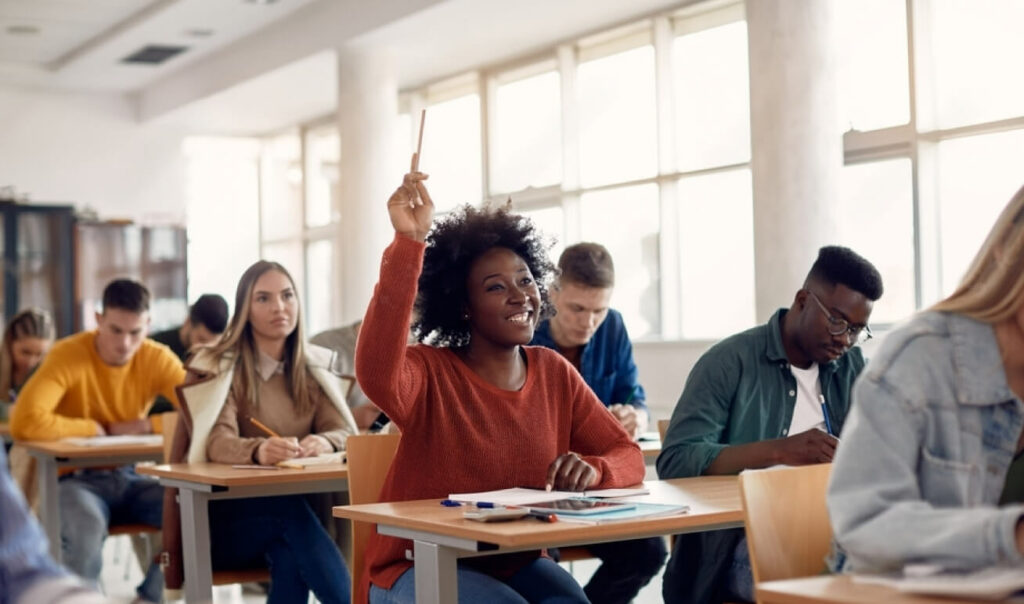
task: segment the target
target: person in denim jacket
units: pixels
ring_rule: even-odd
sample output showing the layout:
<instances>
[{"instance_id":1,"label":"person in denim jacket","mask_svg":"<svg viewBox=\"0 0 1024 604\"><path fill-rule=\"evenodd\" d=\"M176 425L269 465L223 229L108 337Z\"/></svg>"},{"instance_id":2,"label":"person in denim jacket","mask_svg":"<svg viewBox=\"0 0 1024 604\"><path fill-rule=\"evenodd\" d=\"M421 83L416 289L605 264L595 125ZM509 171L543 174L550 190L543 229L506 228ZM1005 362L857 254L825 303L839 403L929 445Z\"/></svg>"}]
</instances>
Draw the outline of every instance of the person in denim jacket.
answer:
<instances>
[{"instance_id":1,"label":"person in denim jacket","mask_svg":"<svg viewBox=\"0 0 1024 604\"><path fill-rule=\"evenodd\" d=\"M839 552L832 564L838 570L869 572L900 569L907 564L928 563L961 570L1024 563L1024 505L1000 502L1011 463L1021 454L1024 443L1024 239L1024 188L1020 189L1005 208L954 294L891 333L854 387L854 402L835 461L827 501Z\"/></svg>"}]
</instances>

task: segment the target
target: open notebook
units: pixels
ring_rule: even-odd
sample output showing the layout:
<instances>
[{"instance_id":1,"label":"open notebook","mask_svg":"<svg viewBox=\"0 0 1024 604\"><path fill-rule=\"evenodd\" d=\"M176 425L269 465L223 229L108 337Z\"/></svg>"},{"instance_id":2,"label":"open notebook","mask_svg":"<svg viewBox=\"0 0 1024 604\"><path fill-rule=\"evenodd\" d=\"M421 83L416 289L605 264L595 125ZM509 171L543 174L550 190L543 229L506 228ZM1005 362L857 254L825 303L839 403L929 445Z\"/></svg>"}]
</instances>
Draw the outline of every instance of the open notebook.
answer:
<instances>
[{"instance_id":1,"label":"open notebook","mask_svg":"<svg viewBox=\"0 0 1024 604\"><path fill-rule=\"evenodd\" d=\"M302 469L312 466L318 466L334 464L339 465L344 464L346 460L344 451L335 452L311 457L296 458L279 462L276 465L281 467Z\"/></svg>"},{"instance_id":2,"label":"open notebook","mask_svg":"<svg viewBox=\"0 0 1024 604\"><path fill-rule=\"evenodd\" d=\"M596 489L583 492L561 491L547 491L538 489L522 488L512 488L483 492L455 494L450 494L448 499L465 503L476 503L485 502L507 506L520 506L526 504L545 502L574 497L588 497L603 498L632 496L649 494L650 490L645 487L610 489Z\"/></svg>"}]
</instances>

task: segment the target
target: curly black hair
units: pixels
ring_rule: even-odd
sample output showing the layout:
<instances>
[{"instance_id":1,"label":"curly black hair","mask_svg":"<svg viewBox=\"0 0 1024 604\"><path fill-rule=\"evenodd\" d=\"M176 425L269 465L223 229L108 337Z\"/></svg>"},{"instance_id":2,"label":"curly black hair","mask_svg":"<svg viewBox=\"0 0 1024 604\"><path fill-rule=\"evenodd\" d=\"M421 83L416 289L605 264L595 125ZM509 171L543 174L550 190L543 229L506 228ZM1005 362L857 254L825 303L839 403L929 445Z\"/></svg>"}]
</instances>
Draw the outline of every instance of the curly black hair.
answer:
<instances>
[{"instance_id":1,"label":"curly black hair","mask_svg":"<svg viewBox=\"0 0 1024 604\"><path fill-rule=\"evenodd\" d=\"M548 282L555 269L547 254L551 244L528 218L514 213L506 206L496 208L475 208L466 204L437 221L427 237L422 272L419 278L413 332L417 340L444 347L459 347L469 343L470 335L469 323L464 315L468 302L466 281L471 264L484 253L494 247L508 248L524 260L538 286L541 298L540 318L544 319L554 315L554 310L548 298Z\"/></svg>"}]
</instances>

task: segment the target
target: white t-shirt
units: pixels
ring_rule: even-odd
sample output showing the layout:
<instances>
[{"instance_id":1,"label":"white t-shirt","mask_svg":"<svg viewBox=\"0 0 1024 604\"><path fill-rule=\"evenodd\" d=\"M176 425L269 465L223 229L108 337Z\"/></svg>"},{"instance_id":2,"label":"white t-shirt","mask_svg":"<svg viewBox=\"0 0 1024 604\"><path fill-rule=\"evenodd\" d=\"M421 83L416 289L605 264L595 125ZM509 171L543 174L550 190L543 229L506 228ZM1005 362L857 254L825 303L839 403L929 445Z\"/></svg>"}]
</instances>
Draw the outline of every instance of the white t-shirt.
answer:
<instances>
[{"instance_id":1,"label":"white t-shirt","mask_svg":"<svg viewBox=\"0 0 1024 604\"><path fill-rule=\"evenodd\" d=\"M816 428L825 430L824 416L819 397L821 393L819 379L819 368L817 364L812 364L808 369L801 369L791 365L789 366L796 380L797 386L797 394L788 435L794 435Z\"/></svg>"}]
</instances>

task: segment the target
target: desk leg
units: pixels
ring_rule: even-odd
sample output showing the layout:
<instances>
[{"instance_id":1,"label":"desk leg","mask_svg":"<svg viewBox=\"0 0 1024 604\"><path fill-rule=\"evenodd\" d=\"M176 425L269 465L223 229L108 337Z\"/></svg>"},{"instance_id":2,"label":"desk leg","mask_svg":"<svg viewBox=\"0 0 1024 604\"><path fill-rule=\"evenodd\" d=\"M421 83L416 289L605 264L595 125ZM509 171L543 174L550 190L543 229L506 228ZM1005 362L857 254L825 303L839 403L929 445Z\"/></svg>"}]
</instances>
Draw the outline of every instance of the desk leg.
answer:
<instances>
[{"instance_id":1,"label":"desk leg","mask_svg":"<svg viewBox=\"0 0 1024 604\"><path fill-rule=\"evenodd\" d=\"M47 455L35 456L37 463L37 483L39 502L39 512L49 543L51 555L58 564L62 561L62 550L59 502L59 490L56 459Z\"/></svg>"},{"instance_id":2,"label":"desk leg","mask_svg":"<svg viewBox=\"0 0 1024 604\"><path fill-rule=\"evenodd\" d=\"M212 574L209 526L209 496L205 493L179 487L179 499L181 514L183 556L186 600L189 604L212 603Z\"/></svg>"},{"instance_id":3,"label":"desk leg","mask_svg":"<svg viewBox=\"0 0 1024 604\"><path fill-rule=\"evenodd\" d=\"M426 542L414 541L415 576L415 591L417 604L445 604L458 602L457 569L457 556L453 550L445 546Z\"/></svg>"}]
</instances>

